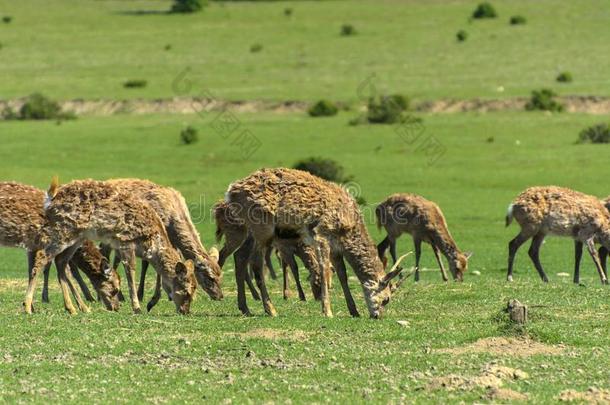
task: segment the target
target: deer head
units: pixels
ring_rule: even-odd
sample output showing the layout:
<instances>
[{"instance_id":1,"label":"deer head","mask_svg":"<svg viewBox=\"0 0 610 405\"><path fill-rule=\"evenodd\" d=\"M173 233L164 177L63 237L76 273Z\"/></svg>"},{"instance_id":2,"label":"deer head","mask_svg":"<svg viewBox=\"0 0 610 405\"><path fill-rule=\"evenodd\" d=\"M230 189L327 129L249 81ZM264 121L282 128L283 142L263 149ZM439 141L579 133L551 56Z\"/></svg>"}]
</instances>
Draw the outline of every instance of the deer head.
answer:
<instances>
[{"instance_id":1,"label":"deer head","mask_svg":"<svg viewBox=\"0 0 610 405\"><path fill-rule=\"evenodd\" d=\"M223 275L221 268L218 262L219 258L219 252L214 246L209 252L207 258L198 258L194 264L194 271L198 282L206 293L214 300L223 300L223 293L221 287Z\"/></svg>"},{"instance_id":2,"label":"deer head","mask_svg":"<svg viewBox=\"0 0 610 405\"><path fill-rule=\"evenodd\" d=\"M176 306L177 311L181 314L188 314L190 311L190 306L196 292L197 284L197 280L194 273L194 264L190 259L185 262L177 262L175 269L175 276L172 288L172 299Z\"/></svg>"},{"instance_id":3,"label":"deer head","mask_svg":"<svg viewBox=\"0 0 610 405\"><path fill-rule=\"evenodd\" d=\"M399 284L394 285L391 283L393 279L400 275L403 269L399 264L412 252L409 252L399 258L388 273L380 280L378 282L377 286L370 295L369 299L367 299L367 304L369 304L369 308L370 316L377 319L381 317L385 307L389 302L392 294Z\"/></svg>"}]
</instances>

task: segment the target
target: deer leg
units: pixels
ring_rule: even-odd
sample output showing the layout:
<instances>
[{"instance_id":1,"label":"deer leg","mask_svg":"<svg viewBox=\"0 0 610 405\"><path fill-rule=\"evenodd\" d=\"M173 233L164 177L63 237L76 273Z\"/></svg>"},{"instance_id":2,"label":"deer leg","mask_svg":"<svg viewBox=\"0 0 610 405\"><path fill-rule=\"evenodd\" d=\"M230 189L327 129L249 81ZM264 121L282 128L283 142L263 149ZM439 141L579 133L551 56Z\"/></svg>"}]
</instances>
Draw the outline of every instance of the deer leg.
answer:
<instances>
[{"instance_id":1,"label":"deer leg","mask_svg":"<svg viewBox=\"0 0 610 405\"><path fill-rule=\"evenodd\" d=\"M48 265L44 267L43 274L44 277L42 295L42 302L47 303L49 303L48 288L49 290L49 277L50 273L51 263L48 264ZM33 262L32 261L32 265L33 267ZM29 267L31 271L31 267Z\"/></svg>"},{"instance_id":2,"label":"deer leg","mask_svg":"<svg viewBox=\"0 0 610 405\"><path fill-rule=\"evenodd\" d=\"M238 307L241 313L246 316L252 316L252 315L247 305L247 301L245 291L245 284L248 277L248 264L251 253L253 242L253 240L250 236L234 254L235 272L237 291L237 297ZM256 291L252 285L251 291Z\"/></svg>"},{"instance_id":3,"label":"deer leg","mask_svg":"<svg viewBox=\"0 0 610 405\"><path fill-rule=\"evenodd\" d=\"M35 289L36 279L37 274L36 272L38 267L36 266L37 256L37 252L31 251L27 251L28 265L28 286L25 299L23 304L26 313L31 315L34 311L33 303L33 298ZM50 267L50 263L43 268ZM48 296L47 301L48 303Z\"/></svg>"},{"instance_id":4,"label":"deer leg","mask_svg":"<svg viewBox=\"0 0 610 405\"><path fill-rule=\"evenodd\" d=\"M598 254L602 268L606 277L607 278L608 278L607 271L607 266L606 268L607 262L608 250L604 247L603 246L599 248Z\"/></svg>"},{"instance_id":5,"label":"deer leg","mask_svg":"<svg viewBox=\"0 0 610 405\"><path fill-rule=\"evenodd\" d=\"M283 282L283 299L286 300L290 297L290 292L288 282L288 265L286 260L280 258L280 263L282 268Z\"/></svg>"},{"instance_id":6,"label":"deer leg","mask_svg":"<svg viewBox=\"0 0 610 405\"><path fill-rule=\"evenodd\" d=\"M147 304L147 312L150 312L153 308L158 302L161 296L161 290L162 280L161 275L157 272L156 278L155 287L153 295L150 300Z\"/></svg>"},{"instance_id":7,"label":"deer leg","mask_svg":"<svg viewBox=\"0 0 610 405\"><path fill-rule=\"evenodd\" d=\"M349 287L348 281L347 272L342 256L333 254L331 257L332 264L335 269L337 276L339 279L342 288L349 312L352 317L358 317L360 316L355 303Z\"/></svg>"},{"instance_id":8,"label":"deer leg","mask_svg":"<svg viewBox=\"0 0 610 405\"><path fill-rule=\"evenodd\" d=\"M92 295L87 285L83 279L79 271L78 267L74 263L70 262L69 267L72 278L76 281L84 295L85 299L89 302L94 302L96 301Z\"/></svg>"},{"instance_id":9,"label":"deer leg","mask_svg":"<svg viewBox=\"0 0 610 405\"><path fill-rule=\"evenodd\" d=\"M118 274L118 268L120 264L121 260L120 257L120 253L119 251L115 251L112 268L112 270ZM107 260L110 261L109 257L112 250L110 246L109 245L101 244L100 246L107 250L106 254L108 255ZM120 302L125 302L125 298L121 290L119 289L118 293L118 297ZM104 257L106 257L104 253L102 253ZM119 283L121 281L119 276Z\"/></svg>"},{"instance_id":10,"label":"deer leg","mask_svg":"<svg viewBox=\"0 0 610 405\"><path fill-rule=\"evenodd\" d=\"M268 315L273 317L277 316L277 312L274 307L270 299L266 286L263 271L263 255L264 249L256 242L254 248L251 258L251 265L258 288L260 292L261 297L265 311Z\"/></svg>"},{"instance_id":11,"label":"deer leg","mask_svg":"<svg viewBox=\"0 0 610 405\"><path fill-rule=\"evenodd\" d=\"M583 243L580 241L576 240L574 241L575 251L575 257L574 270L573 281L576 285L577 284L579 283L580 273L580 266L583 248Z\"/></svg>"},{"instance_id":12,"label":"deer leg","mask_svg":"<svg viewBox=\"0 0 610 405\"><path fill-rule=\"evenodd\" d=\"M394 263L396 263L397 258L396 249L396 239L392 237L389 242L390 242L389 246L390 252L393 262Z\"/></svg>"},{"instance_id":13,"label":"deer leg","mask_svg":"<svg viewBox=\"0 0 610 405\"><path fill-rule=\"evenodd\" d=\"M521 231L516 237L509 242L508 270L507 271L507 281L513 281L513 268L515 255L518 250L531 236Z\"/></svg>"},{"instance_id":14,"label":"deer leg","mask_svg":"<svg viewBox=\"0 0 610 405\"><path fill-rule=\"evenodd\" d=\"M295 260L294 256L292 256L289 261L289 265L295 282L298 293L299 299L301 301L306 301L306 297L300 281L299 270L299 268Z\"/></svg>"},{"instance_id":15,"label":"deer leg","mask_svg":"<svg viewBox=\"0 0 610 405\"><path fill-rule=\"evenodd\" d=\"M66 268L70 259L79 246L77 243L73 245L56 256L55 263L58 273L58 277L64 300L65 309L72 315L76 314L77 312L72 303L70 296L70 291L75 297L80 310L84 312L90 312L88 308L83 302L77 289L71 283L66 272Z\"/></svg>"},{"instance_id":16,"label":"deer leg","mask_svg":"<svg viewBox=\"0 0 610 405\"><path fill-rule=\"evenodd\" d=\"M124 268L128 284L129 292L132 308L134 313L137 314L141 313L140 304L137 295L135 277L135 272L136 262L135 253L132 247L124 247L120 249L120 258Z\"/></svg>"},{"instance_id":17,"label":"deer leg","mask_svg":"<svg viewBox=\"0 0 610 405\"><path fill-rule=\"evenodd\" d=\"M268 247L265 253L265 264L269 271L270 275L273 280L277 280L277 275L274 268L272 261L272 255L273 247Z\"/></svg>"},{"instance_id":18,"label":"deer leg","mask_svg":"<svg viewBox=\"0 0 610 405\"><path fill-rule=\"evenodd\" d=\"M599 259L598 254L595 248L595 244L593 239L591 238L586 241L588 250L599 274L600 278L602 284L608 284L608 283L607 279L603 270Z\"/></svg>"},{"instance_id":19,"label":"deer leg","mask_svg":"<svg viewBox=\"0 0 610 405\"><path fill-rule=\"evenodd\" d=\"M145 260L142 260L141 267L140 279L138 289L137 295L139 300L142 301L144 296L145 283L146 275L149 265L149 262Z\"/></svg>"},{"instance_id":20,"label":"deer leg","mask_svg":"<svg viewBox=\"0 0 610 405\"><path fill-rule=\"evenodd\" d=\"M539 254L540 248L543 242L546 235L540 232L534 236L528 253L531 259L543 282L547 283L548 279L544 271L539 258Z\"/></svg>"},{"instance_id":21,"label":"deer leg","mask_svg":"<svg viewBox=\"0 0 610 405\"><path fill-rule=\"evenodd\" d=\"M91 312L80 294L79 289L75 287L72 275L75 270L71 267L68 260L68 264L64 266L64 273L66 277L68 287L72 295L75 299L78 307L81 312L87 313Z\"/></svg>"},{"instance_id":22,"label":"deer leg","mask_svg":"<svg viewBox=\"0 0 610 405\"><path fill-rule=\"evenodd\" d=\"M421 243L422 243L420 239L414 237L413 239L415 251L415 282L418 282L420 278L419 271L419 266L421 254ZM395 262L397 260L394 260L394 264Z\"/></svg>"},{"instance_id":23,"label":"deer leg","mask_svg":"<svg viewBox=\"0 0 610 405\"><path fill-rule=\"evenodd\" d=\"M438 246L432 244L432 248L440 268L443 281L446 282L448 281L448 277L446 271L444 267Z\"/></svg>"},{"instance_id":24,"label":"deer leg","mask_svg":"<svg viewBox=\"0 0 610 405\"><path fill-rule=\"evenodd\" d=\"M385 257L385 253L388 248L390 245L390 238L388 234L377 246L377 250L379 258L382 259Z\"/></svg>"}]
</instances>

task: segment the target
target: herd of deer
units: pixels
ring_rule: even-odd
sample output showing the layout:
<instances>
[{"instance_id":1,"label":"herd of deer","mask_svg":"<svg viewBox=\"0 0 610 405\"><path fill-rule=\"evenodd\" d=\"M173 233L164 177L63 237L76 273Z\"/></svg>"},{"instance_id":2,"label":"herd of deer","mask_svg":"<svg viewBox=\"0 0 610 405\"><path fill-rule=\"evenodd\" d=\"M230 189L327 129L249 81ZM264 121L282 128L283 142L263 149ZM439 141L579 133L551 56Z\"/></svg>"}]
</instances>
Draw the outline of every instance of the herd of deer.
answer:
<instances>
[{"instance_id":1,"label":"herd of deer","mask_svg":"<svg viewBox=\"0 0 610 405\"><path fill-rule=\"evenodd\" d=\"M369 314L374 318L380 317L393 292L405 278L393 283L402 271L396 252L396 240L403 232L412 235L415 248L415 281L419 280L419 267L422 241L431 244L444 281L448 280L441 256L445 256L454 280L462 281L470 255L460 251L448 230L443 214L436 204L414 194L393 194L376 208L377 225L387 230L387 237L376 247L367 230L357 203L343 187L302 171L281 168L259 170L229 186L224 199L214 206L217 240L225 239L223 248L206 250L201 243L184 198L174 189L138 179L120 179L105 181L81 180L60 186L55 178L47 192L14 182L0 183L0 245L27 249L29 280L24 305L26 313L33 313L33 300L38 274L44 273L43 301L48 301L48 276L51 263L55 262L66 311L76 313L70 294L74 296L81 311L90 311L72 280L79 284L86 300L94 300L78 270L88 277L107 310L118 310L122 298L117 270L120 263L124 266L133 311L139 314L146 271L150 262L157 272L155 291L147 306L149 312L159 300L163 288L174 303L179 313L188 314L198 284L214 300L222 299L222 266L230 255L234 256L239 310L246 315L250 314L246 301L246 283L255 299L261 299L267 315L275 316L276 312L266 287L263 272L264 261L271 267L271 252L276 250L284 271L284 298L288 296L287 267L291 268L301 300L306 299L299 278L295 256L299 257L310 273L309 279L314 297L321 302L323 315L332 316L329 294L333 269L337 275L351 316L359 316L349 285L344 258L353 269L362 287ZM579 283L579 266L584 243L592 257L603 283L607 283L605 262L610 248L610 198L605 201L563 187L529 187L512 202L506 217L507 227L514 218L521 227L520 233L509 243L508 280L512 281L514 257L519 247L533 237L529 255L544 282L548 281L539 259L539 248L547 234L572 237L575 241L575 283ZM136 256L142 259L140 282L136 289ZM385 252L389 248L394 264L387 274ZM258 292L250 277L250 272L255 276ZM602 244L598 254L595 243Z\"/></svg>"}]
</instances>

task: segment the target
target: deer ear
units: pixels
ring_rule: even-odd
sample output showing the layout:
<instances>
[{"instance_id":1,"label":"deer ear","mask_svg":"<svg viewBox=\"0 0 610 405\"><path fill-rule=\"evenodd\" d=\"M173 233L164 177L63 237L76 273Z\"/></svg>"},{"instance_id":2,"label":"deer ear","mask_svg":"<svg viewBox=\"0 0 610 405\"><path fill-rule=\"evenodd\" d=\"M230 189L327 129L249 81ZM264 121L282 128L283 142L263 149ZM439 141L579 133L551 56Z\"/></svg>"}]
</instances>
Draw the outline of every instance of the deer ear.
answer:
<instances>
[{"instance_id":1,"label":"deer ear","mask_svg":"<svg viewBox=\"0 0 610 405\"><path fill-rule=\"evenodd\" d=\"M187 274L188 270L184 262L179 261L176 265L175 270L176 274L179 276L184 276Z\"/></svg>"},{"instance_id":2,"label":"deer ear","mask_svg":"<svg viewBox=\"0 0 610 405\"><path fill-rule=\"evenodd\" d=\"M473 252L465 252L464 254L467 260L470 259L471 256L472 258Z\"/></svg>"},{"instance_id":3,"label":"deer ear","mask_svg":"<svg viewBox=\"0 0 610 405\"><path fill-rule=\"evenodd\" d=\"M387 268L388 260L386 256L382 257L381 260L383 265L384 271Z\"/></svg>"},{"instance_id":4,"label":"deer ear","mask_svg":"<svg viewBox=\"0 0 610 405\"><path fill-rule=\"evenodd\" d=\"M219 258L219 252L217 248L216 247L212 247L208 253L211 258L215 261L218 262Z\"/></svg>"}]
</instances>

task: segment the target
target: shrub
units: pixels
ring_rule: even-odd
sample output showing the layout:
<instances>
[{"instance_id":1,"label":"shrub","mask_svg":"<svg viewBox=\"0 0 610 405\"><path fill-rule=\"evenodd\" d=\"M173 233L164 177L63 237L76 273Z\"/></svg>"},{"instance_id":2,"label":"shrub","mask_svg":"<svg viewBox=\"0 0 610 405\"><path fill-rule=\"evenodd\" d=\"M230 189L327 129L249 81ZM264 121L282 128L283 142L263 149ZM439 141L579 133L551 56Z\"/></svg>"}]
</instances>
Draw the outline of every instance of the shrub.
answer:
<instances>
[{"instance_id":1,"label":"shrub","mask_svg":"<svg viewBox=\"0 0 610 405\"><path fill-rule=\"evenodd\" d=\"M187 127L183 129L180 133L180 138L183 144L189 145L198 141L198 132L195 128L191 126L187 126Z\"/></svg>"},{"instance_id":2,"label":"shrub","mask_svg":"<svg viewBox=\"0 0 610 405\"><path fill-rule=\"evenodd\" d=\"M164 48L164 50L168 51L172 49L172 45L170 44L166 44Z\"/></svg>"},{"instance_id":3,"label":"shrub","mask_svg":"<svg viewBox=\"0 0 610 405\"><path fill-rule=\"evenodd\" d=\"M479 4L472 14L472 18L476 19L491 18L496 18L497 14L493 6L488 2L484 2Z\"/></svg>"},{"instance_id":4,"label":"shrub","mask_svg":"<svg viewBox=\"0 0 610 405\"><path fill-rule=\"evenodd\" d=\"M564 106L555 100L553 99L558 95L549 89L542 89L540 90L532 91L532 95L530 99L525 106L526 110L539 110L560 112L564 110Z\"/></svg>"},{"instance_id":5,"label":"shrub","mask_svg":"<svg viewBox=\"0 0 610 405\"><path fill-rule=\"evenodd\" d=\"M345 175L343 166L334 160L317 157L312 157L299 161L292 167L295 169L302 170L326 180L338 183L344 183L350 181L351 177Z\"/></svg>"},{"instance_id":6,"label":"shrub","mask_svg":"<svg viewBox=\"0 0 610 405\"><path fill-rule=\"evenodd\" d=\"M344 36L351 36L356 34L357 33L353 25L349 24L343 24L341 28L341 35Z\"/></svg>"},{"instance_id":7,"label":"shrub","mask_svg":"<svg viewBox=\"0 0 610 405\"><path fill-rule=\"evenodd\" d=\"M262 45L257 43L258 44L255 44L251 45L250 50L251 53L255 53L260 52L263 48L263 46Z\"/></svg>"},{"instance_id":8,"label":"shrub","mask_svg":"<svg viewBox=\"0 0 610 405\"><path fill-rule=\"evenodd\" d=\"M174 0L174 3L171 8L171 13L192 13L200 10L207 4L207 0Z\"/></svg>"},{"instance_id":9,"label":"shrub","mask_svg":"<svg viewBox=\"0 0 610 405\"><path fill-rule=\"evenodd\" d=\"M284 11L284 15L289 17L290 16L293 14L293 9L291 8L285 8Z\"/></svg>"},{"instance_id":10,"label":"shrub","mask_svg":"<svg viewBox=\"0 0 610 405\"><path fill-rule=\"evenodd\" d=\"M510 16L510 24L513 25L521 25L526 24L527 21L525 17L520 15Z\"/></svg>"},{"instance_id":11,"label":"shrub","mask_svg":"<svg viewBox=\"0 0 610 405\"><path fill-rule=\"evenodd\" d=\"M559 82L565 83L572 82L573 78L571 73L569 72L562 72L556 77L556 81Z\"/></svg>"},{"instance_id":12,"label":"shrub","mask_svg":"<svg viewBox=\"0 0 610 405\"><path fill-rule=\"evenodd\" d=\"M131 80L128 80L123 83L123 87L128 88L141 88L146 87L147 83L147 81L142 79L135 79Z\"/></svg>"},{"instance_id":13,"label":"shrub","mask_svg":"<svg viewBox=\"0 0 610 405\"><path fill-rule=\"evenodd\" d=\"M21 108L16 112L9 108L5 109L2 113L3 118L10 120L48 120L53 119L57 120L74 119L77 117L72 113L62 112L59 104L55 101L51 100L39 93L34 93L27 98Z\"/></svg>"},{"instance_id":14,"label":"shrub","mask_svg":"<svg viewBox=\"0 0 610 405\"><path fill-rule=\"evenodd\" d=\"M12 17L10 16L3 16L2 19L3 22L7 24L12 22Z\"/></svg>"},{"instance_id":15,"label":"shrub","mask_svg":"<svg viewBox=\"0 0 610 405\"><path fill-rule=\"evenodd\" d=\"M408 109L408 99L401 95L395 94L397 95L384 96L380 96L377 100L373 97L369 99L366 118L369 123L390 124L403 122L405 118L404 112Z\"/></svg>"},{"instance_id":16,"label":"shrub","mask_svg":"<svg viewBox=\"0 0 610 405\"><path fill-rule=\"evenodd\" d=\"M308 111L309 115L313 117L318 117L333 116L338 113L338 108L333 102L326 100L321 100L311 106Z\"/></svg>"},{"instance_id":17,"label":"shrub","mask_svg":"<svg viewBox=\"0 0 610 405\"><path fill-rule=\"evenodd\" d=\"M457 40L460 42L462 42L466 40L468 36L468 33L464 30L459 30L456 35Z\"/></svg>"},{"instance_id":18,"label":"shrub","mask_svg":"<svg viewBox=\"0 0 610 405\"><path fill-rule=\"evenodd\" d=\"M592 126L581 131L579 135L578 143L610 143L610 127L606 123L602 123Z\"/></svg>"}]
</instances>

